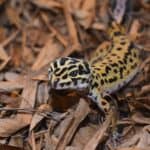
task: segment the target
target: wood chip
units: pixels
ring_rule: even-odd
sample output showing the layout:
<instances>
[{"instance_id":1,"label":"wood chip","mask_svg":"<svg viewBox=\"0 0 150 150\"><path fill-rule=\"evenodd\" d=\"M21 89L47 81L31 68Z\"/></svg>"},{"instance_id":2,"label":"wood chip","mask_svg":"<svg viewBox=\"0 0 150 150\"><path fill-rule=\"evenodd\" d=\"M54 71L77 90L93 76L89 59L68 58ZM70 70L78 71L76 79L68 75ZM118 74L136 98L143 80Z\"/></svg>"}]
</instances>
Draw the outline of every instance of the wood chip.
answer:
<instances>
[{"instance_id":1,"label":"wood chip","mask_svg":"<svg viewBox=\"0 0 150 150\"><path fill-rule=\"evenodd\" d=\"M75 15L78 20L79 23L86 29L90 27L91 27L92 24L95 16L95 13L96 1L94 0L91 1L85 0L80 7L80 8L75 11Z\"/></svg>"},{"instance_id":2,"label":"wood chip","mask_svg":"<svg viewBox=\"0 0 150 150\"><path fill-rule=\"evenodd\" d=\"M26 126L30 124L32 116L31 114L17 114L16 116L12 118L8 118L0 119L0 137L7 137L21 129ZM20 108L26 109L31 108L33 108L35 104L35 102L36 98L35 100L37 86L37 82L35 81L33 81L27 80L22 95L23 98L21 104L20 103Z\"/></svg>"},{"instance_id":3,"label":"wood chip","mask_svg":"<svg viewBox=\"0 0 150 150\"><path fill-rule=\"evenodd\" d=\"M77 48L75 49L80 49L80 45L77 34L77 29L76 29L74 21L71 14L69 10L69 0L64 0L66 1L63 1L64 12L66 20L66 22L67 24L70 37L69 40L70 38L71 45L75 46Z\"/></svg>"},{"instance_id":4,"label":"wood chip","mask_svg":"<svg viewBox=\"0 0 150 150\"><path fill-rule=\"evenodd\" d=\"M37 70L41 69L41 68L49 63L55 59L59 56L61 51L58 46L57 43L54 42L53 39L50 38L46 43L45 45L41 50L38 56L36 61L35 62L32 67L32 70Z\"/></svg>"},{"instance_id":5,"label":"wood chip","mask_svg":"<svg viewBox=\"0 0 150 150\"><path fill-rule=\"evenodd\" d=\"M24 85L20 83L7 81L8 82L2 81L0 81L0 92L9 92L14 90L23 89Z\"/></svg>"},{"instance_id":6,"label":"wood chip","mask_svg":"<svg viewBox=\"0 0 150 150\"><path fill-rule=\"evenodd\" d=\"M30 1L39 7L42 8L51 9L55 7L58 8L62 8L62 4L59 2L54 0L48 1L50 0L32 0Z\"/></svg>"},{"instance_id":7,"label":"wood chip","mask_svg":"<svg viewBox=\"0 0 150 150\"><path fill-rule=\"evenodd\" d=\"M41 13L41 16L43 20L48 28L56 37L65 47L68 45L68 41L60 34L62 33L58 33L60 32L54 27L50 24L48 22L48 16L45 15L47 14Z\"/></svg>"},{"instance_id":8,"label":"wood chip","mask_svg":"<svg viewBox=\"0 0 150 150\"><path fill-rule=\"evenodd\" d=\"M72 118L70 123L69 123L67 128L65 129L67 129L63 136L60 137L62 138L60 138L56 148L58 150L64 150L67 144L69 143L73 136L77 128L81 122L82 121L83 121L89 112L89 109L88 104L84 99L80 99L79 105L78 106L75 112L74 111L74 115L73 118Z\"/></svg>"},{"instance_id":9,"label":"wood chip","mask_svg":"<svg viewBox=\"0 0 150 150\"><path fill-rule=\"evenodd\" d=\"M84 148L84 150L95 150L98 145L105 139L103 138L106 138L107 131L110 129L111 122L114 114L112 111L107 117L106 120L102 125L91 139L86 145Z\"/></svg>"}]
</instances>

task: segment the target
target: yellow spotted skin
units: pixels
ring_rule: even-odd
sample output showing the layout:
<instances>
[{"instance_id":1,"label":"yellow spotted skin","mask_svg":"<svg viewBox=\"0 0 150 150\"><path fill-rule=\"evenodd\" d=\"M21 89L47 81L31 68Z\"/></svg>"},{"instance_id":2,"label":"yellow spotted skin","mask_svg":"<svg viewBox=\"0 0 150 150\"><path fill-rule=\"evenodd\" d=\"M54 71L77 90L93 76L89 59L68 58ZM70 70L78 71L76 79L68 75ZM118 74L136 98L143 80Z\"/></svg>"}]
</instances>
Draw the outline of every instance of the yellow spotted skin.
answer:
<instances>
[{"instance_id":1,"label":"yellow spotted skin","mask_svg":"<svg viewBox=\"0 0 150 150\"><path fill-rule=\"evenodd\" d=\"M103 49L99 48L95 51L95 56L90 59L89 61L85 61L80 59L70 58L71 57L60 58L51 63L49 69L49 84L51 88L58 89L72 89L76 90L83 89L88 89L88 97L96 103L99 107L101 109L105 112L109 111L110 106L108 102L103 98L105 95L110 94L118 90L128 83L135 76L139 70L139 66L140 62L138 49L136 49L134 45L129 39L125 33L124 28L114 23L111 28L107 30L111 40L111 44L107 42Z\"/></svg>"}]
</instances>

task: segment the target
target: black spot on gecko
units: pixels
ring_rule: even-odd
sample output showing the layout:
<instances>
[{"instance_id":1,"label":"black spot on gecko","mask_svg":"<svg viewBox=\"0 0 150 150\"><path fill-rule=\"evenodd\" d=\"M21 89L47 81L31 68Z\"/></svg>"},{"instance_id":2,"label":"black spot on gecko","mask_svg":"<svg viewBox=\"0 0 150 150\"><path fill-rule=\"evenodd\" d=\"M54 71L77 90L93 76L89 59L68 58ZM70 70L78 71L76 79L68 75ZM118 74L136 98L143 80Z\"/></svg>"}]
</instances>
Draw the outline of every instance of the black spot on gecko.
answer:
<instances>
[{"instance_id":1,"label":"black spot on gecko","mask_svg":"<svg viewBox=\"0 0 150 150\"><path fill-rule=\"evenodd\" d=\"M119 51L123 49L120 47L115 48Z\"/></svg>"},{"instance_id":2,"label":"black spot on gecko","mask_svg":"<svg viewBox=\"0 0 150 150\"><path fill-rule=\"evenodd\" d=\"M112 69L108 66L105 67L105 72L107 73Z\"/></svg>"},{"instance_id":3,"label":"black spot on gecko","mask_svg":"<svg viewBox=\"0 0 150 150\"><path fill-rule=\"evenodd\" d=\"M108 63L102 62L103 65L106 65Z\"/></svg>"},{"instance_id":4,"label":"black spot on gecko","mask_svg":"<svg viewBox=\"0 0 150 150\"><path fill-rule=\"evenodd\" d=\"M116 31L115 33L114 31L114 36L118 36L122 34L121 33L120 31Z\"/></svg>"},{"instance_id":5,"label":"black spot on gecko","mask_svg":"<svg viewBox=\"0 0 150 150\"><path fill-rule=\"evenodd\" d=\"M128 60L131 62L133 62L133 59L131 58Z\"/></svg>"},{"instance_id":6,"label":"black spot on gecko","mask_svg":"<svg viewBox=\"0 0 150 150\"><path fill-rule=\"evenodd\" d=\"M86 62L84 62L84 63L86 70L87 71L83 72L87 74L90 73L90 71L89 64Z\"/></svg>"},{"instance_id":7,"label":"black spot on gecko","mask_svg":"<svg viewBox=\"0 0 150 150\"><path fill-rule=\"evenodd\" d=\"M105 79L105 83L108 83L108 81L109 80Z\"/></svg>"},{"instance_id":8,"label":"black spot on gecko","mask_svg":"<svg viewBox=\"0 0 150 150\"><path fill-rule=\"evenodd\" d=\"M101 79L101 85L104 85L104 81L105 80Z\"/></svg>"},{"instance_id":9,"label":"black spot on gecko","mask_svg":"<svg viewBox=\"0 0 150 150\"><path fill-rule=\"evenodd\" d=\"M68 75L66 74L63 76L62 77L63 79L67 79Z\"/></svg>"},{"instance_id":10,"label":"black spot on gecko","mask_svg":"<svg viewBox=\"0 0 150 150\"><path fill-rule=\"evenodd\" d=\"M122 80L123 76L123 68L121 66L120 71L120 77Z\"/></svg>"},{"instance_id":11,"label":"black spot on gecko","mask_svg":"<svg viewBox=\"0 0 150 150\"><path fill-rule=\"evenodd\" d=\"M137 55L136 52L133 52L133 55L136 59Z\"/></svg>"},{"instance_id":12,"label":"black spot on gecko","mask_svg":"<svg viewBox=\"0 0 150 150\"><path fill-rule=\"evenodd\" d=\"M90 72L90 70L88 65L87 64L86 62L85 64L85 68L81 65L79 65L79 73L80 75L85 74L91 73Z\"/></svg>"},{"instance_id":13,"label":"black spot on gecko","mask_svg":"<svg viewBox=\"0 0 150 150\"><path fill-rule=\"evenodd\" d=\"M93 68L96 70L100 71L102 69L98 68Z\"/></svg>"},{"instance_id":14,"label":"black spot on gecko","mask_svg":"<svg viewBox=\"0 0 150 150\"><path fill-rule=\"evenodd\" d=\"M134 69L137 65L137 63L133 63L135 64L131 65L131 69Z\"/></svg>"},{"instance_id":15,"label":"black spot on gecko","mask_svg":"<svg viewBox=\"0 0 150 150\"><path fill-rule=\"evenodd\" d=\"M98 80L98 75L96 75L96 79Z\"/></svg>"},{"instance_id":16,"label":"black spot on gecko","mask_svg":"<svg viewBox=\"0 0 150 150\"><path fill-rule=\"evenodd\" d=\"M54 72L56 75L58 71L60 71L59 67L58 69L57 67Z\"/></svg>"},{"instance_id":17,"label":"black spot on gecko","mask_svg":"<svg viewBox=\"0 0 150 150\"><path fill-rule=\"evenodd\" d=\"M72 65L68 67L68 70L70 70L76 67L76 65Z\"/></svg>"},{"instance_id":18,"label":"black spot on gecko","mask_svg":"<svg viewBox=\"0 0 150 150\"><path fill-rule=\"evenodd\" d=\"M68 59L66 58L61 58L60 61L60 65L64 65L65 63Z\"/></svg>"},{"instance_id":19,"label":"black spot on gecko","mask_svg":"<svg viewBox=\"0 0 150 150\"><path fill-rule=\"evenodd\" d=\"M102 73L102 76L105 77L106 75L106 73Z\"/></svg>"},{"instance_id":20,"label":"black spot on gecko","mask_svg":"<svg viewBox=\"0 0 150 150\"><path fill-rule=\"evenodd\" d=\"M112 67L118 67L118 64L116 63L111 64Z\"/></svg>"},{"instance_id":21,"label":"black spot on gecko","mask_svg":"<svg viewBox=\"0 0 150 150\"><path fill-rule=\"evenodd\" d=\"M123 61L126 65L127 63L127 59L128 57L127 52L124 56Z\"/></svg>"},{"instance_id":22,"label":"black spot on gecko","mask_svg":"<svg viewBox=\"0 0 150 150\"><path fill-rule=\"evenodd\" d=\"M126 66L123 66L124 71L126 68Z\"/></svg>"},{"instance_id":23,"label":"black spot on gecko","mask_svg":"<svg viewBox=\"0 0 150 150\"><path fill-rule=\"evenodd\" d=\"M115 72L113 73L118 73L117 69L112 70Z\"/></svg>"},{"instance_id":24,"label":"black spot on gecko","mask_svg":"<svg viewBox=\"0 0 150 150\"><path fill-rule=\"evenodd\" d=\"M114 78L110 78L109 81L111 83L116 81L117 79L117 77L112 77Z\"/></svg>"},{"instance_id":25,"label":"black spot on gecko","mask_svg":"<svg viewBox=\"0 0 150 150\"><path fill-rule=\"evenodd\" d=\"M113 62L111 58L109 61L110 63Z\"/></svg>"},{"instance_id":26,"label":"black spot on gecko","mask_svg":"<svg viewBox=\"0 0 150 150\"><path fill-rule=\"evenodd\" d=\"M121 64L124 64L123 61L119 60L118 62Z\"/></svg>"},{"instance_id":27,"label":"black spot on gecko","mask_svg":"<svg viewBox=\"0 0 150 150\"><path fill-rule=\"evenodd\" d=\"M54 68L57 68L57 62L55 60L54 64Z\"/></svg>"},{"instance_id":28,"label":"black spot on gecko","mask_svg":"<svg viewBox=\"0 0 150 150\"><path fill-rule=\"evenodd\" d=\"M98 87L98 83L94 82L94 84L92 84L91 89L97 88Z\"/></svg>"},{"instance_id":29,"label":"black spot on gecko","mask_svg":"<svg viewBox=\"0 0 150 150\"><path fill-rule=\"evenodd\" d=\"M120 59L122 57L118 56L117 55L117 59Z\"/></svg>"},{"instance_id":30,"label":"black spot on gecko","mask_svg":"<svg viewBox=\"0 0 150 150\"><path fill-rule=\"evenodd\" d=\"M99 52L104 52L103 51L105 50L103 49L99 49L99 51L97 54L99 54Z\"/></svg>"},{"instance_id":31,"label":"black spot on gecko","mask_svg":"<svg viewBox=\"0 0 150 150\"><path fill-rule=\"evenodd\" d=\"M111 56L116 56L116 54L114 53L112 53Z\"/></svg>"},{"instance_id":32,"label":"black spot on gecko","mask_svg":"<svg viewBox=\"0 0 150 150\"><path fill-rule=\"evenodd\" d=\"M58 73L57 73L60 69L57 68L55 71L55 75L57 76L61 76L60 75L64 73L62 72L64 72L68 69L65 67Z\"/></svg>"},{"instance_id":33,"label":"black spot on gecko","mask_svg":"<svg viewBox=\"0 0 150 150\"><path fill-rule=\"evenodd\" d=\"M120 42L120 45L125 45L126 43L127 42L124 41Z\"/></svg>"},{"instance_id":34,"label":"black spot on gecko","mask_svg":"<svg viewBox=\"0 0 150 150\"><path fill-rule=\"evenodd\" d=\"M84 74L85 70L83 66L81 65L79 65L79 73L80 75Z\"/></svg>"},{"instance_id":35,"label":"black spot on gecko","mask_svg":"<svg viewBox=\"0 0 150 150\"><path fill-rule=\"evenodd\" d=\"M131 55L131 52L134 47L134 44L132 43L131 42L128 48L128 54Z\"/></svg>"},{"instance_id":36,"label":"black spot on gecko","mask_svg":"<svg viewBox=\"0 0 150 150\"><path fill-rule=\"evenodd\" d=\"M83 83L87 81L87 79L83 78L84 79L81 79L82 84Z\"/></svg>"}]
</instances>

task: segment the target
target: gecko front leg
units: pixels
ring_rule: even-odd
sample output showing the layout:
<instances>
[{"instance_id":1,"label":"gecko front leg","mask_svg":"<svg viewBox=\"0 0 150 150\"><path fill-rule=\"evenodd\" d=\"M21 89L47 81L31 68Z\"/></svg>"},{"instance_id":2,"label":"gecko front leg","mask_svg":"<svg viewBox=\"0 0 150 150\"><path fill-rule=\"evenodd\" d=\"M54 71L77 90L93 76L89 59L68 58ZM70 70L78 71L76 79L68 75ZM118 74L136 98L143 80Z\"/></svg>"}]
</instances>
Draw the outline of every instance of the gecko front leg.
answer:
<instances>
[{"instance_id":1,"label":"gecko front leg","mask_svg":"<svg viewBox=\"0 0 150 150\"><path fill-rule=\"evenodd\" d=\"M93 88L92 90L92 86L89 91L88 97L95 103L97 104L100 109L101 110L105 113L107 114L108 113L110 109L110 105L108 101L104 98L102 96L100 92L97 88Z\"/></svg>"}]
</instances>

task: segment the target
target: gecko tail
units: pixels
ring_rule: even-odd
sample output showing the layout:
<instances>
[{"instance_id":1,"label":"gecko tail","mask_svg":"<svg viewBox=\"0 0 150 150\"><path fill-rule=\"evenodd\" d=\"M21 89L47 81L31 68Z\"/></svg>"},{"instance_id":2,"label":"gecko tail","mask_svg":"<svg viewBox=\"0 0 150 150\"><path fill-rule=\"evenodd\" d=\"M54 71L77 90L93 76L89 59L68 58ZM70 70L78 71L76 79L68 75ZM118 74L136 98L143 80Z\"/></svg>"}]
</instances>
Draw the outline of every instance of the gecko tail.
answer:
<instances>
[{"instance_id":1,"label":"gecko tail","mask_svg":"<svg viewBox=\"0 0 150 150\"><path fill-rule=\"evenodd\" d=\"M112 39L117 36L125 35L126 33L125 27L121 25L114 21L113 21L107 31L107 33L111 39Z\"/></svg>"}]
</instances>

